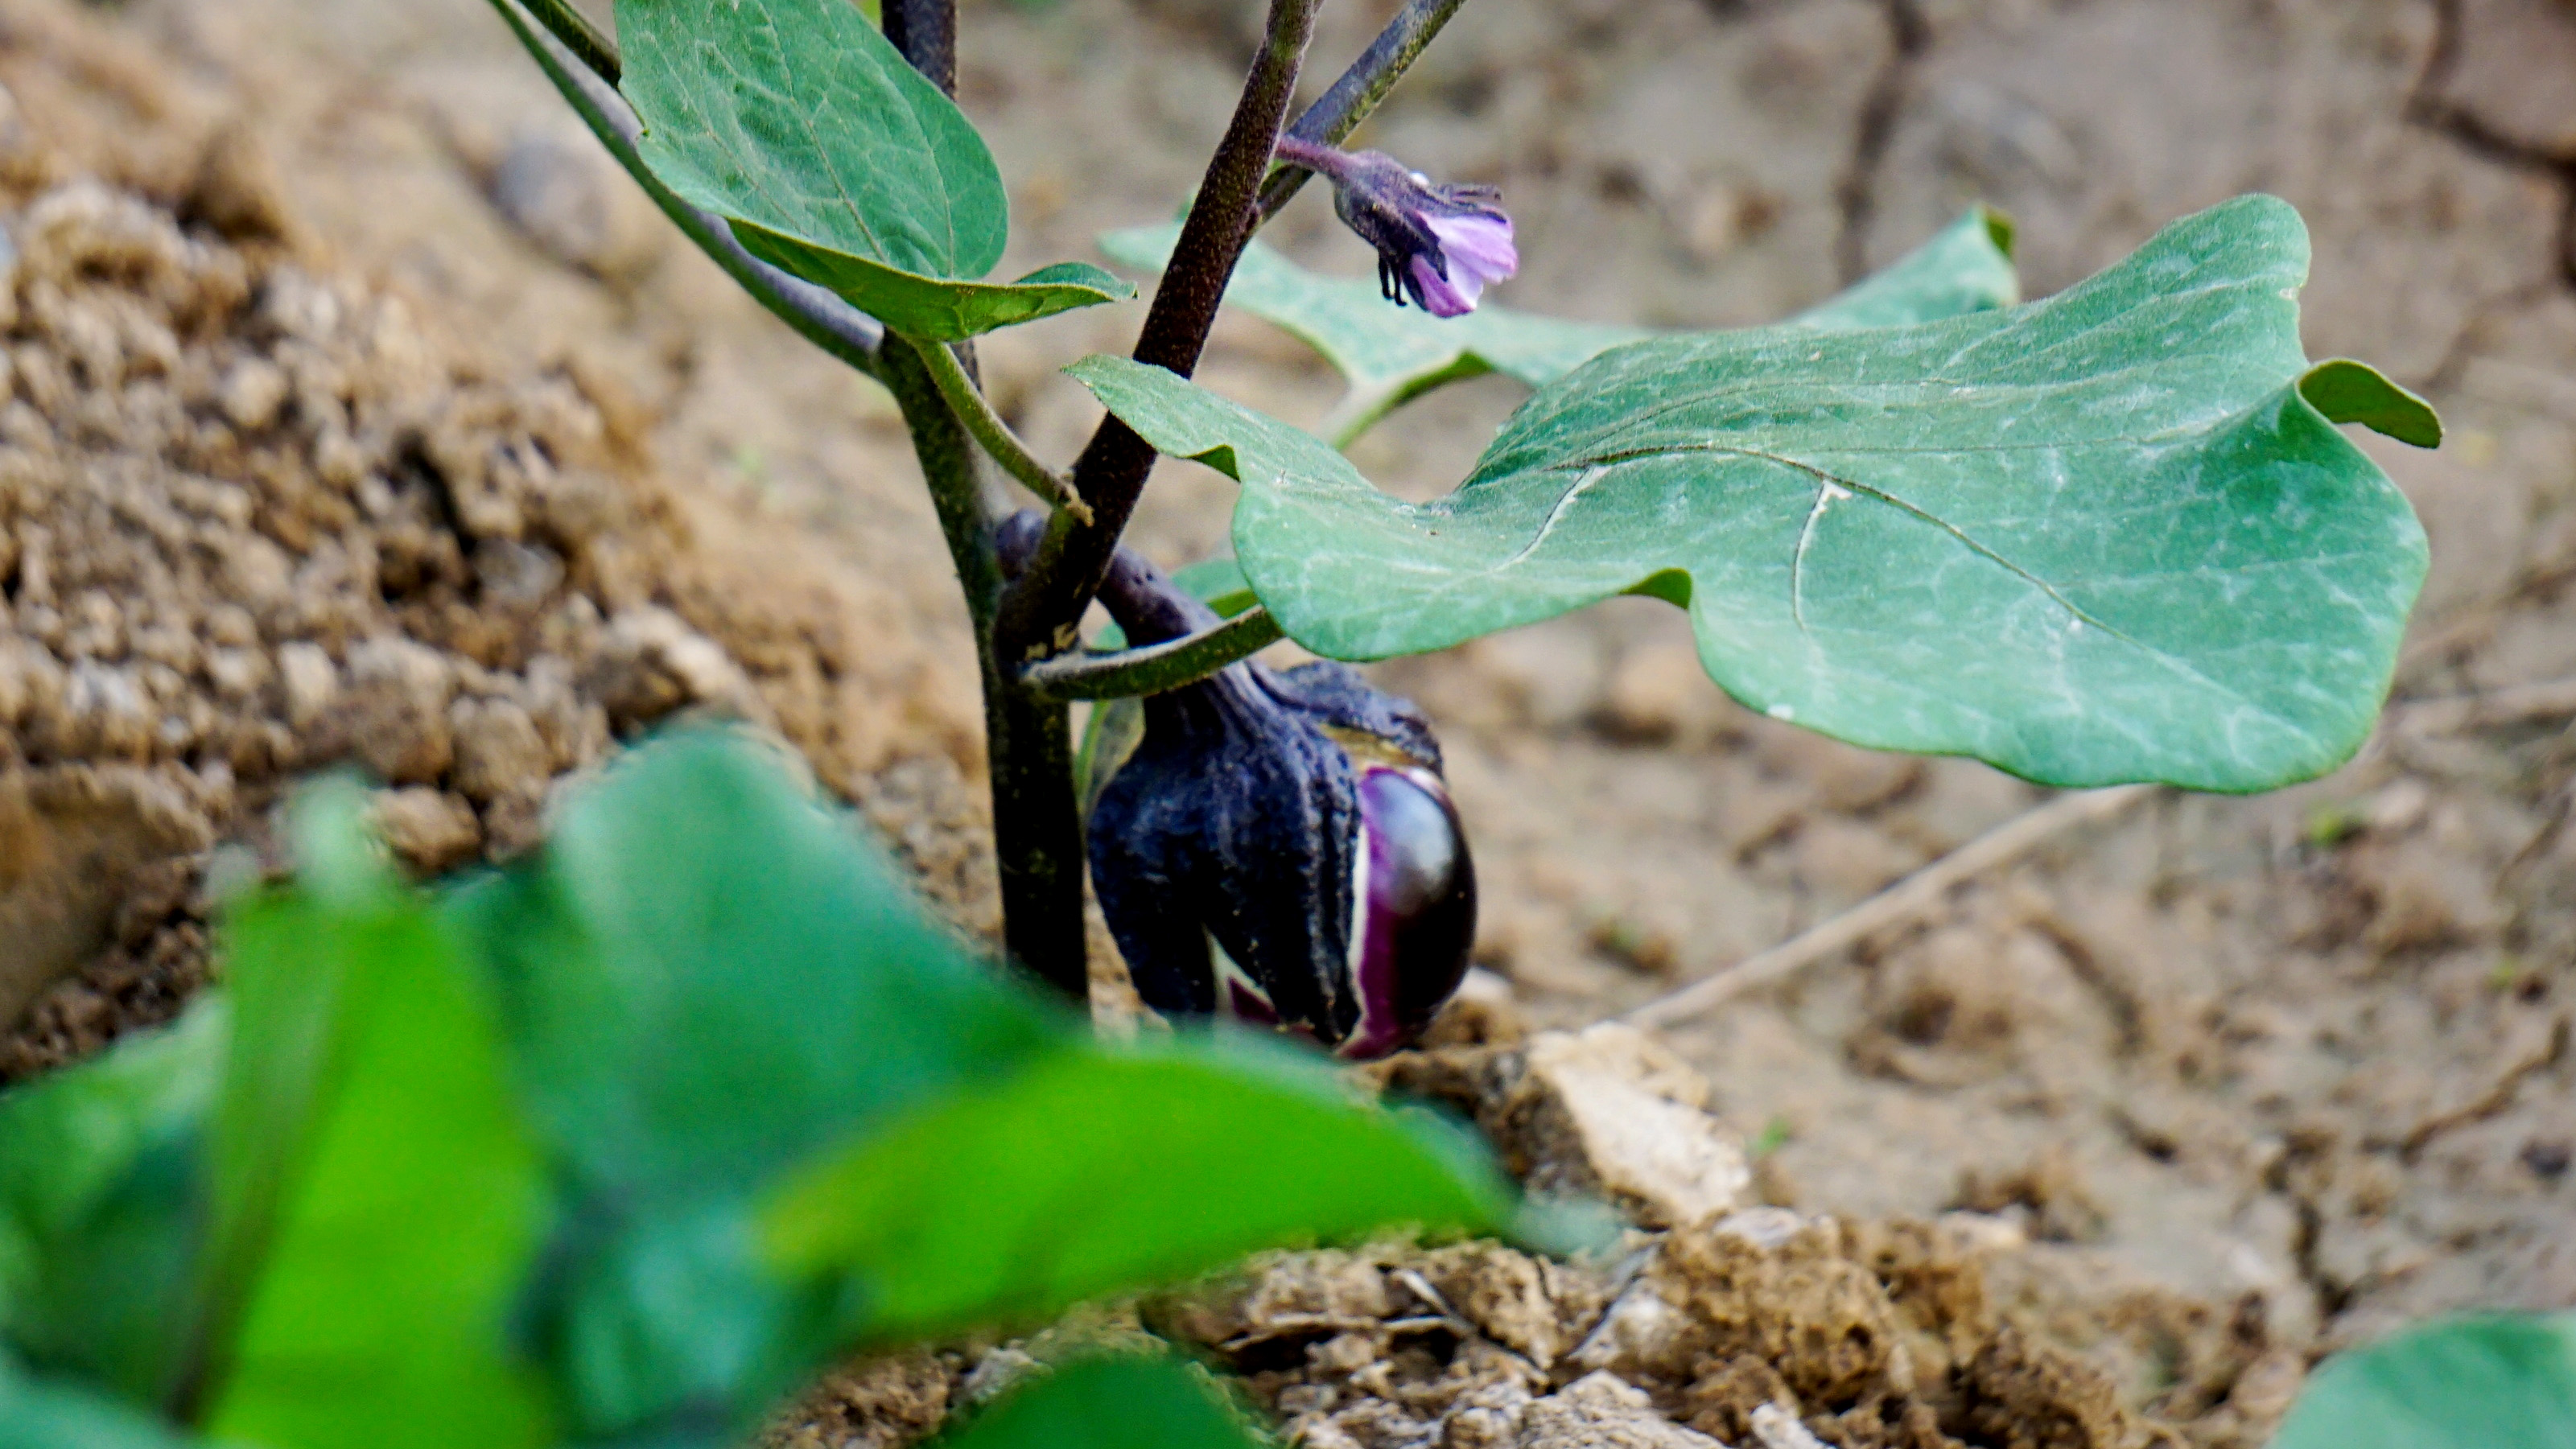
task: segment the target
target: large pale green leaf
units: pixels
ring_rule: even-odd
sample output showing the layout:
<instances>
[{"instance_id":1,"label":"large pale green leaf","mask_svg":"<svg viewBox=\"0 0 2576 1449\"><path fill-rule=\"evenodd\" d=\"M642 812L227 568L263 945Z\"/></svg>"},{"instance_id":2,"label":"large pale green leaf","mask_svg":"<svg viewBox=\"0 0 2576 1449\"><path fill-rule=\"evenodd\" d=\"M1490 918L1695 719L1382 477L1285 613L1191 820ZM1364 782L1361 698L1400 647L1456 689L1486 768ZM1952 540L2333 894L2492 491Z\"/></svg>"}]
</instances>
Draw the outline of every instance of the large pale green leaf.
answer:
<instances>
[{"instance_id":1,"label":"large pale green leaf","mask_svg":"<svg viewBox=\"0 0 2576 1449\"><path fill-rule=\"evenodd\" d=\"M216 1435L288 1449L441 1449L462 1443L501 1449L551 1442L548 1412L534 1380L509 1354L505 1324L543 1234L544 1180L520 1104L508 1086L484 987L435 916L389 880L350 890L365 874L344 864L310 869L323 887L254 899L227 914L222 947L235 1018L217 1137L218 1247L208 1361L216 1366L208 1425Z\"/></svg>"},{"instance_id":2,"label":"large pale green leaf","mask_svg":"<svg viewBox=\"0 0 2576 1449\"><path fill-rule=\"evenodd\" d=\"M1567 321L1490 305L1448 320L1386 302L1374 281L1318 276L1256 241L1244 252L1225 299L1314 346L1347 381L1350 393L1316 431L1343 446L1398 406L1445 383L1494 371L1535 388L1543 387L1612 346L1666 334L1653 329ZM2010 229L1999 214L1978 208L1886 271L1796 318L1793 323L1823 330L1903 325L2011 305L2020 295L2010 256ZM1181 228L1175 223L1110 233L1098 239L1103 251L1120 264L1154 271L1165 267Z\"/></svg>"},{"instance_id":3,"label":"large pale green leaf","mask_svg":"<svg viewBox=\"0 0 2576 1449\"><path fill-rule=\"evenodd\" d=\"M771 1386L763 1371L780 1302L752 1252L750 1196L784 1166L963 1084L987 1079L1062 1038L1059 1021L931 923L845 813L826 808L774 750L732 732L698 731L642 744L565 803L546 849L529 863L463 891L451 910L497 972L512 1049L572 1199L543 1313L550 1352L587 1433L627 1432L670 1413L750 1413Z\"/></svg>"},{"instance_id":4,"label":"large pale green leaf","mask_svg":"<svg viewBox=\"0 0 2576 1449\"><path fill-rule=\"evenodd\" d=\"M1976 756L2040 782L2081 786L2142 779L2228 792L2267 788L2327 771L2359 747L2375 717L2426 561L2422 529L2391 481L2332 425L2356 420L2419 444L2440 436L2430 409L2357 363L2311 368L2298 346L2296 292L2307 276L2308 240L2296 213L2278 200L2249 196L2172 225L2124 263L2046 302L1910 327L1834 333L1796 327L1630 343L1551 384L1521 409L1454 494L1417 506L1382 495L1323 443L1154 369L1095 356L1070 370L1164 453L1206 461L1244 483L1233 526L1237 556L1262 601L1294 640L1331 658L1366 659L1433 650L1634 591L1688 607L1709 673L1750 707L1866 746Z\"/></svg>"},{"instance_id":5,"label":"large pale green leaf","mask_svg":"<svg viewBox=\"0 0 2576 1449\"><path fill-rule=\"evenodd\" d=\"M693 204L731 219L744 246L767 261L831 289L898 332L946 341L1132 295L1133 289L1087 264L1059 264L1006 285L980 281L1002 257L1008 233L1007 197L992 157L961 110L911 67L849 0L617 0L616 19L625 61L621 90L646 126L639 153L658 178Z\"/></svg>"},{"instance_id":6,"label":"large pale green leaf","mask_svg":"<svg viewBox=\"0 0 2576 1449\"><path fill-rule=\"evenodd\" d=\"M936 1441L941 1449L1212 1449L1256 1449L1263 1444L1188 1365L1169 1359L1121 1356L1096 1358L1066 1365L1017 1388L963 1426Z\"/></svg>"},{"instance_id":7,"label":"large pale green leaf","mask_svg":"<svg viewBox=\"0 0 2576 1449\"><path fill-rule=\"evenodd\" d=\"M204 1140L228 1040L223 1002L209 997L168 1030L126 1038L100 1057L0 1093L0 1339L50 1372L79 1376L138 1403L157 1404L166 1396L176 1370L185 1308L197 1275Z\"/></svg>"},{"instance_id":8,"label":"large pale green leaf","mask_svg":"<svg viewBox=\"0 0 2576 1449\"><path fill-rule=\"evenodd\" d=\"M2450 1319L2407 1331L2366 1349L2335 1355L2318 1370L2272 1443L2272 1449L2576 1449L2576 1312L2546 1316L2482 1315Z\"/></svg>"},{"instance_id":9,"label":"large pale green leaf","mask_svg":"<svg viewBox=\"0 0 2576 1449\"><path fill-rule=\"evenodd\" d=\"M767 1244L782 1268L805 1279L842 1283L855 1315L840 1327L870 1343L897 1342L1000 1319L1035 1319L1091 1297L1198 1275L1260 1248L1351 1237L1402 1222L1438 1229L1498 1231L1510 1223L1513 1197L1476 1144L1437 1119L1360 1104L1327 1068L1265 1043L1240 1041L1136 1048L1069 1047L988 1084L954 1095L835 1155L796 1181L766 1213Z\"/></svg>"}]
</instances>

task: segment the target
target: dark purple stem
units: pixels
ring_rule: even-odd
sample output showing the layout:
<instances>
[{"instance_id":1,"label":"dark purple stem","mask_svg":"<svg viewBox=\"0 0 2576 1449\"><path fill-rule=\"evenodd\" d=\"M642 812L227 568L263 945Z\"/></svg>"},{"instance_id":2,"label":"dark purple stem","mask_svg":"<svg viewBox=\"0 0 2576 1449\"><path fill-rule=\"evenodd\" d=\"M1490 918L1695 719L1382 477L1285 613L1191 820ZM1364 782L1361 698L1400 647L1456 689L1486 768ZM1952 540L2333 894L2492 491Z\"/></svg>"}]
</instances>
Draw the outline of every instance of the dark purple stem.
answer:
<instances>
[{"instance_id":1,"label":"dark purple stem","mask_svg":"<svg viewBox=\"0 0 2576 1449\"><path fill-rule=\"evenodd\" d=\"M1350 159L1348 154L1332 146L1306 140L1284 133L1278 140L1274 153L1277 160L1337 179L1346 173Z\"/></svg>"},{"instance_id":2,"label":"dark purple stem","mask_svg":"<svg viewBox=\"0 0 2576 1449\"><path fill-rule=\"evenodd\" d=\"M915 68L953 99L956 89L956 13L954 0L881 0L882 34Z\"/></svg>"},{"instance_id":3,"label":"dark purple stem","mask_svg":"<svg viewBox=\"0 0 2576 1449\"><path fill-rule=\"evenodd\" d=\"M1408 0L1366 49L1320 98L1299 115L1286 133L1298 141L1335 145L1348 137L1376 108L1454 14L1463 6L1464 0ZM1282 152L1281 159L1290 163L1272 171L1261 188L1255 228L1279 212L1317 169Z\"/></svg>"},{"instance_id":4,"label":"dark purple stem","mask_svg":"<svg viewBox=\"0 0 2576 1449\"><path fill-rule=\"evenodd\" d=\"M1128 647L1137 648L1184 637L1223 623L1223 617L1133 550L1117 547L1096 597L1125 634ZM1037 510L1023 510L1002 521L995 531L996 551L1005 576L1017 578L1036 555L1046 531L1046 516Z\"/></svg>"},{"instance_id":5,"label":"dark purple stem","mask_svg":"<svg viewBox=\"0 0 2576 1449\"><path fill-rule=\"evenodd\" d=\"M1195 369L1235 264L1250 234L1258 189L1268 171L1321 0L1272 0L1268 31L1225 136L1213 157L1132 356L1187 378ZM1094 514L1088 524L1059 511L1021 578L1004 597L995 644L1007 666L1018 667L1074 647L1078 617L1101 587L1156 456L1151 445L1113 414L1104 418L1072 470L1073 483Z\"/></svg>"}]
</instances>

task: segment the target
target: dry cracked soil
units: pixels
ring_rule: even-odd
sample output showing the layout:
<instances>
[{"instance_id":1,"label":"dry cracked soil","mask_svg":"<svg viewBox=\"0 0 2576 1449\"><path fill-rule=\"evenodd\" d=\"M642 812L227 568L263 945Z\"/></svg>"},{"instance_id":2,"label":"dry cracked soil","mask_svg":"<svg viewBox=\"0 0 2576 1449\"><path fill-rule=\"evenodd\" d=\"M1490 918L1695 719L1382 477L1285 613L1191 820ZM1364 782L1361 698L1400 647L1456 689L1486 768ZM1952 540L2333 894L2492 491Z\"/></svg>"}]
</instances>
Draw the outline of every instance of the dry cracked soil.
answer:
<instances>
[{"instance_id":1,"label":"dry cracked soil","mask_svg":"<svg viewBox=\"0 0 2576 1449\"><path fill-rule=\"evenodd\" d=\"M2161 796L1953 893L1934 910L1656 1038L1648 1078L1753 1156L1733 1215L1678 1225L1619 1267L1401 1247L1273 1261L1225 1283L1047 1330L1066 1342L1157 1332L1207 1346L1311 1444L1795 1443L1797 1425L1837 1445L2259 1444L2318 1355L2445 1308L2576 1304L2576 831L2568 680L2576 668L2576 5L2567 0L1474 0L1367 137L1429 171L1503 186L1527 260L1513 305L1600 320L1743 326L1810 304L1980 200L2011 212L2034 294L2086 276L2174 216L2250 189L2287 196L2316 232L2308 349L2371 359L2442 406L2451 441L2432 455L2372 446L2426 520L2435 562L2396 691L2425 705L2332 778L2260 799ZM890 403L789 336L669 233L474 0L0 0L0 951L0 1081L45 1069L169 1015L204 978L207 880L275 863L270 807L300 774L353 758L377 774L385 833L425 873L531 845L552 783L674 712L746 715L774 728L885 831L961 928L995 929L971 660L942 552ZM1485 886L1478 1012L1407 1078L1508 1132L1514 1081L1557 1038L1797 933L2039 803L2040 792L1969 762L1875 757L1748 715L1699 674L1678 614L1633 600L1377 671L1441 727ZM1259 19L1249 0L969 0L960 97L991 138L1015 204L1012 265L1088 256L1095 232L1169 215L1221 127ZM777 1432L797 1444L904 1444L1050 1350L1044 1335L855 1366ZM1060 363L1127 345L1131 308L1077 314L989 339L982 360L1003 410L1045 453L1069 457L1097 415ZM1490 377L1441 392L1355 447L1362 468L1409 497L1445 490L1519 396ZM1305 351L1255 321L1225 322L1201 379L1293 421L1322 417L1336 387ZM1222 549L1231 485L1166 465L1133 537L1166 565ZM1271 235L1310 266L1358 275L1366 257L1309 197ZM1313 69L1336 69L1392 7L1332 0ZM1642 1282L1689 1331L1611 1342Z\"/></svg>"}]
</instances>

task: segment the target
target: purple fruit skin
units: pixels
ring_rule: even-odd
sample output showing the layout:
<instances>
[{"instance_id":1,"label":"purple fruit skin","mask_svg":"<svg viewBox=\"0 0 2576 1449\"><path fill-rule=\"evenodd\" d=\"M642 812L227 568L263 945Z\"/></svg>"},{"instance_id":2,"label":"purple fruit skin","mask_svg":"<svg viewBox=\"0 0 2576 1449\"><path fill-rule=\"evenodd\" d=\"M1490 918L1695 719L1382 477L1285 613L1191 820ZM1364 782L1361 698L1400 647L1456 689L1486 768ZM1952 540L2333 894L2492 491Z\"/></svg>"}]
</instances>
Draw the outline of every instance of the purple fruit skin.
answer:
<instances>
[{"instance_id":1,"label":"purple fruit skin","mask_svg":"<svg viewBox=\"0 0 2576 1449\"><path fill-rule=\"evenodd\" d=\"M1439 776L1426 768L1370 765L1363 770L1359 793L1369 872L1355 973L1362 1018L1336 1054L1352 1060L1373 1060L1412 1043L1464 978L1472 950L1476 907L1473 865L1456 811Z\"/></svg>"}]
</instances>

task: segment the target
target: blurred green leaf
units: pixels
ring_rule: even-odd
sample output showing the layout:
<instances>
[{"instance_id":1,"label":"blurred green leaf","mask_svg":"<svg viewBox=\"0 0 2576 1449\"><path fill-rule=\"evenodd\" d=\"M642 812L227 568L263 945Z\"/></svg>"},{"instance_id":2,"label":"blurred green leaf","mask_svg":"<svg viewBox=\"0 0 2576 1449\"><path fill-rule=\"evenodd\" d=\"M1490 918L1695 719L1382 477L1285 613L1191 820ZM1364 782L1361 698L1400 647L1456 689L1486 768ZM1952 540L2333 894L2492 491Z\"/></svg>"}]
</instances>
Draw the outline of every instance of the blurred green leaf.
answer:
<instances>
[{"instance_id":1,"label":"blurred green leaf","mask_svg":"<svg viewBox=\"0 0 2576 1449\"><path fill-rule=\"evenodd\" d=\"M506 1084L489 1005L451 938L425 906L386 879L371 883L350 857L366 849L340 796L322 795L297 813L326 827L299 831L308 872L331 889L268 894L239 905L222 924L223 961L235 1018L216 1141L219 1253L205 1326L212 1432L285 1449L501 1449L550 1442L547 1412L532 1378L509 1359L503 1326L542 1233L544 1183L520 1105Z\"/></svg>"},{"instance_id":2,"label":"blurred green leaf","mask_svg":"<svg viewBox=\"0 0 2576 1449\"><path fill-rule=\"evenodd\" d=\"M735 234L754 255L834 291L895 330L922 339L950 340L1132 295L1135 289L1086 263L1059 263L1007 285L979 282L1001 260L1008 234L1008 201L993 158L962 111L911 67L850 0L618 0L615 19L625 61L621 89L647 127L639 152L656 177L697 206L733 219Z\"/></svg>"},{"instance_id":3,"label":"blurred green leaf","mask_svg":"<svg viewBox=\"0 0 2576 1449\"><path fill-rule=\"evenodd\" d=\"M1232 527L1237 554L1267 609L1307 649L1349 661L1427 652L1633 591L1687 607L1708 672L1748 707L1864 746L1977 757L2039 782L2079 787L2142 779L2225 792L2268 788L2325 772L2355 751L2375 721L2425 564L2424 534L2399 490L2305 395L2295 296L2309 263L2306 230L2286 203L2250 196L2174 224L2122 264L2048 301L1913 327L1830 333L1794 327L1630 343L1550 385L1518 412L1455 493L1422 506L1387 497L1316 439L1153 368L1097 356L1068 369L1164 453L1203 461L1245 484ZM2338 410L2363 421L2408 417L2398 389L2337 366Z\"/></svg>"},{"instance_id":4,"label":"blurred green leaf","mask_svg":"<svg viewBox=\"0 0 2576 1449\"><path fill-rule=\"evenodd\" d=\"M1256 241L1246 249L1225 299L1314 346L1347 382L1350 393L1315 432L1343 447L1400 405L1444 383L1498 371L1538 389L1611 347L1652 337L1685 335L1645 328L1565 321L1488 305L1460 318L1444 319L1387 303L1374 280L1318 276ZM1890 268L1792 320L1796 324L1826 331L1904 325L2012 305L2020 296L2009 248L2010 226L1996 213L1979 207ZM1167 266L1179 223L1107 233L1098 239L1104 253L1123 265L1156 272Z\"/></svg>"},{"instance_id":5,"label":"blurred green leaf","mask_svg":"<svg viewBox=\"0 0 2576 1449\"><path fill-rule=\"evenodd\" d=\"M293 803L288 822L304 884L298 892L239 898L226 910L218 950L225 959L234 1018L211 1144L211 1222L202 1289L191 1326L188 1397L200 1397L220 1377L267 1260L282 1216L328 1108L335 1060L356 1022L343 998L353 973L363 973L382 950L400 951L419 926L364 830L364 792L353 780L332 777L307 788ZM230 960L247 955L247 970Z\"/></svg>"},{"instance_id":6,"label":"blurred green leaf","mask_svg":"<svg viewBox=\"0 0 2576 1449\"><path fill-rule=\"evenodd\" d=\"M197 1443L152 1417L127 1406L68 1385L42 1381L26 1374L0 1351L0 1449L184 1449Z\"/></svg>"},{"instance_id":7,"label":"blurred green leaf","mask_svg":"<svg viewBox=\"0 0 2576 1449\"><path fill-rule=\"evenodd\" d=\"M94 1059L0 1093L0 1339L48 1371L80 1376L139 1404L158 1405L170 1390L180 1350L185 1309L197 1281L203 1148L228 1036L224 1002L203 998L172 1028L127 1039Z\"/></svg>"},{"instance_id":8,"label":"blurred green leaf","mask_svg":"<svg viewBox=\"0 0 2576 1449\"><path fill-rule=\"evenodd\" d=\"M571 1202L542 1305L551 1357L570 1388L585 1433L626 1432L673 1411L752 1413L772 1387L756 1366L773 1355L779 1289L756 1265L747 1215L751 1195L786 1166L966 1083L989 1080L1065 1036L1064 1022L930 923L879 852L792 774L783 755L732 731L693 731L643 743L566 801L546 850L527 863L461 891L449 909L497 974L507 1037Z\"/></svg>"},{"instance_id":9,"label":"blurred green leaf","mask_svg":"<svg viewBox=\"0 0 2576 1449\"><path fill-rule=\"evenodd\" d=\"M869 1343L893 1343L998 1320L1034 1320L1091 1297L1196 1275L1266 1247L1352 1238L1399 1223L1440 1231L1493 1232L1508 1227L1516 1201L1477 1143L1441 1120L1361 1104L1329 1068L1266 1042L1237 1039L1131 1048L1069 1047L936 1103L830 1157L777 1195L763 1215L765 1245L784 1272L836 1284L857 1314L841 1328Z\"/></svg>"},{"instance_id":10,"label":"blurred green leaf","mask_svg":"<svg viewBox=\"0 0 2576 1449\"><path fill-rule=\"evenodd\" d=\"M1057 1369L1020 1386L964 1425L935 1441L939 1449L1228 1449L1259 1449L1264 1444L1188 1365L1169 1359L1117 1356L1085 1360Z\"/></svg>"},{"instance_id":11,"label":"blurred green leaf","mask_svg":"<svg viewBox=\"0 0 2576 1449\"><path fill-rule=\"evenodd\" d=\"M2576 1449L2576 1312L2551 1315L2479 1315L2448 1319L2403 1332L2368 1348L2335 1355L2318 1369L2272 1443L2272 1449Z\"/></svg>"}]
</instances>

